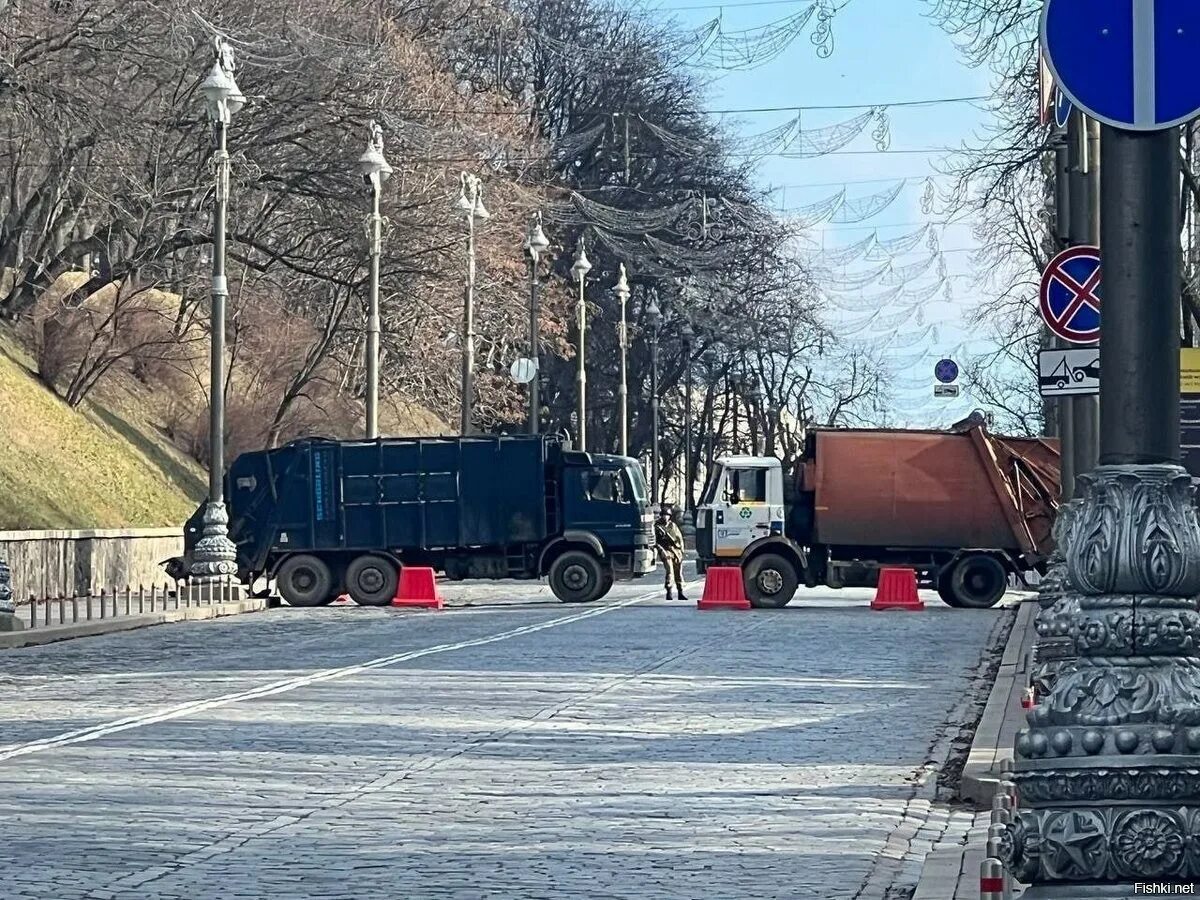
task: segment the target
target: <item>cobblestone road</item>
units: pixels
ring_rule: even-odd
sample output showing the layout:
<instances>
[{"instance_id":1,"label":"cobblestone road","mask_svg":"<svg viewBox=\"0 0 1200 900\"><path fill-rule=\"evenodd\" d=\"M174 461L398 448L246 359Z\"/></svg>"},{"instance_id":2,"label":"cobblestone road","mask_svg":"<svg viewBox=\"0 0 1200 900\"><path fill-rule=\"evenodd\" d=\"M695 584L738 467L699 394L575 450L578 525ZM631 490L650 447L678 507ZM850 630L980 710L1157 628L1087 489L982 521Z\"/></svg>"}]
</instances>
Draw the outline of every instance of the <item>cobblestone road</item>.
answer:
<instances>
[{"instance_id":1,"label":"cobblestone road","mask_svg":"<svg viewBox=\"0 0 1200 900\"><path fill-rule=\"evenodd\" d=\"M178 898L182 900L293 898L783 898L890 900L914 885L924 848L946 830L965 829L971 818L931 803L932 783L987 645L1003 621L1001 613L948 610L934 600L925 614L873 614L845 594L809 595L782 612L706 613L645 597L649 585L619 586L601 606L562 607L531 588L450 588L477 605L432 615L361 609L287 610L83 640L0 654L0 898ZM500 594L536 598L530 603L495 603Z\"/></svg>"}]
</instances>

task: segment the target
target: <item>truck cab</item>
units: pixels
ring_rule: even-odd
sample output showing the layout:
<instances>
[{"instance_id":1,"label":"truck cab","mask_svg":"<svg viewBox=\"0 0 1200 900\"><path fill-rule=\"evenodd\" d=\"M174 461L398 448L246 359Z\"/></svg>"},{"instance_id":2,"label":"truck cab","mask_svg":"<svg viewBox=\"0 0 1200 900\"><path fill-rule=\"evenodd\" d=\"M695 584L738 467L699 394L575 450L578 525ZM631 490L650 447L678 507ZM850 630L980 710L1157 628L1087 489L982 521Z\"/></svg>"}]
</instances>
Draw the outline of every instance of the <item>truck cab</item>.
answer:
<instances>
[{"instance_id":1,"label":"truck cab","mask_svg":"<svg viewBox=\"0 0 1200 900\"><path fill-rule=\"evenodd\" d=\"M756 606L781 607L792 599L804 568L804 550L785 535L786 505L784 495L784 477L780 460L768 457L729 456L718 459L701 499L696 515L696 534L698 566L701 570L712 565L740 566L745 571L748 596Z\"/></svg>"},{"instance_id":2,"label":"truck cab","mask_svg":"<svg viewBox=\"0 0 1200 900\"><path fill-rule=\"evenodd\" d=\"M541 574L547 574L556 593L573 594L572 584L578 589L591 574L558 561L556 557L564 546L574 545L576 551L590 552L606 561L602 578L610 587L613 580L639 578L656 569L653 517L647 486L639 464L633 458L593 453L565 453L562 483L562 538L548 544L542 554Z\"/></svg>"}]
</instances>

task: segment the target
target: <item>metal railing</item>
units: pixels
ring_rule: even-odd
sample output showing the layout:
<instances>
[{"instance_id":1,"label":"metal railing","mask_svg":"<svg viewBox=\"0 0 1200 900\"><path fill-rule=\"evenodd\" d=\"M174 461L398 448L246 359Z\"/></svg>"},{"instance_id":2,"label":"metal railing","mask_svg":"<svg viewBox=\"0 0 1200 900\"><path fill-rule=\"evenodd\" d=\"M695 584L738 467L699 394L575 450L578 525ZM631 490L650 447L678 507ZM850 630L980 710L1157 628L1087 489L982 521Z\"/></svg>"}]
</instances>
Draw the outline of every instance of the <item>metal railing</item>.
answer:
<instances>
[{"instance_id":1,"label":"metal railing","mask_svg":"<svg viewBox=\"0 0 1200 900\"><path fill-rule=\"evenodd\" d=\"M189 591L184 582L159 585L101 589L83 596L44 598L31 597L16 604L15 616L28 628L41 628L162 612L184 608L216 605L229 599L221 590Z\"/></svg>"}]
</instances>

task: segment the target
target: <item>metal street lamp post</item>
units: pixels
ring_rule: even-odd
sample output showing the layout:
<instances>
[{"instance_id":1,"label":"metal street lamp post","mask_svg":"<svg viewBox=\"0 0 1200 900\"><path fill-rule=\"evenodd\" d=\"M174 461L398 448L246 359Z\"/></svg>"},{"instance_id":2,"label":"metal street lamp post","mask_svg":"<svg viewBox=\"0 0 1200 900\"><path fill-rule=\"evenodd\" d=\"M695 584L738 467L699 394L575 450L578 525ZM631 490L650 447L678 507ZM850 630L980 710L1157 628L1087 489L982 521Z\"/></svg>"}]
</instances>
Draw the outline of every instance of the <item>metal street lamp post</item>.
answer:
<instances>
[{"instance_id":1,"label":"metal street lamp post","mask_svg":"<svg viewBox=\"0 0 1200 900\"><path fill-rule=\"evenodd\" d=\"M657 292L652 289L646 315L650 330L651 366L652 449L651 454L652 501L656 506L660 501L659 403L658 368L658 354L659 332L662 320L662 315L657 303Z\"/></svg>"},{"instance_id":2,"label":"metal street lamp post","mask_svg":"<svg viewBox=\"0 0 1200 900\"><path fill-rule=\"evenodd\" d=\"M586 451L586 353L585 349L586 337L586 318L585 277L592 267L586 255L584 241L580 238L574 262L570 271L578 282L579 291L578 308L578 354L577 377L578 403L578 449Z\"/></svg>"},{"instance_id":3,"label":"metal street lamp post","mask_svg":"<svg viewBox=\"0 0 1200 900\"><path fill-rule=\"evenodd\" d=\"M380 330L379 294L382 221L380 206L382 184L390 178L393 170L384 157L382 128L374 121L370 121L367 148L357 161L358 172L372 190L372 211L368 224L370 247L370 280L366 356L366 408L365 437L370 440L378 437L378 398L379 392Z\"/></svg>"},{"instance_id":4,"label":"metal street lamp post","mask_svg":"<svg viewBox=\"0 0 1200 900\"><path fill-rule=\"evenodd\" d=\"M234 77L235 63L233 50L218 37L214 39L215 60L200 88L213 127L216 147L215 158L214 226L211 295L210 356L210 452L208 497L202 517L202 535L194 548L189 573L192 583L210 586L219 581L226 581L237 572L236 547L228 536L228 516L223 497L224 468L225 326L228 286L225 268L226 223L230 178L230 159L227 142L227 131L232 118L245 104L245 99Z\"/></svg>"},{"instance_id":5,"label":"metal street lamp post","mask_svg":"<svg viewBox=\"0 0 1200 900\"><path fill-rule=\"evenodd\" d=\"M457 207L465 216L467 223L467 242L468 264L464 303L462 368L461 379L461 407L460 430L463 435L470 434L474 394L474 357L475 343L474 320L474 294L476 269L475 248L475 220L486 221L491 217L483 203L481 179L472 174L463 172L460 177L461 187Z\"/></svg>"},{"instance_id":6,"label":"metal street lamp post","mask_svg":"<svg viewBox=\"0 0 1200 900\"><path fill-rule=\"evenodd\" d=\"M1194 56L1197 36L1188 19L1192 4L1131 3L1132 66L1122 67L1119 54L1109 59L1114 98L1124 78L1132 89L1133 109L1101 127L1102 158L1099 224L1105 294L1101 330L1099 465L1076 475L1077 495L1054 528L1065 564L1056 587L1059 623L1076 655L1061 666L1016 736L1012 776L1019 802L997 848L1015 879L1030 886L1024 898L1134 897L1147 890L1145 880L1163 884L1163 892L1180 893L1200 877L1200 665L1195 638L1200 629L1200 536L1193 479L1180 463L1181 154L1179 129L1168 120L1192 106L1193 94L1175 94L1169 107L1165 78L1154 81L1159 61L1177 62ZM1053 68L1056 53L1075 60L1109 20L1099 15L1068 35L1048 3L1044 9L1042 45ZM1060 82L1075 93L1099 89L1096 72L1077 69Z\"/></svg>"},{"instance_id":7,"label":"metal street lamp post","mask_svg":"<svg viewBox=\"0 0 1200 900\"><path fill-rule=\"evenodd\" d=\"M619 344L620 364L618 393L619 405L619 421L620 455L628 456L628 397L627 374L627 305L630 293L625 267L622 262L619 271L619 277L614 289L620 305Z\"/></svg>"},{"instance_id":8,"label":"metal street lamp post","mask_svg":"<svg viewBox=\"0 0 1200 900\"><path fill-rule=\"evenodd\" d=\"M539 434L540 401L539 397L540 363L539 320L540 320L538 267L541 255L551 246L542 228L541 213L539 212L532 222L526 238L525 248L530 258L530 316L529 329L530 357L534 364L534 374L529 383L529 416L528 429L530 434Z\"/></svg>"}]
</instances>

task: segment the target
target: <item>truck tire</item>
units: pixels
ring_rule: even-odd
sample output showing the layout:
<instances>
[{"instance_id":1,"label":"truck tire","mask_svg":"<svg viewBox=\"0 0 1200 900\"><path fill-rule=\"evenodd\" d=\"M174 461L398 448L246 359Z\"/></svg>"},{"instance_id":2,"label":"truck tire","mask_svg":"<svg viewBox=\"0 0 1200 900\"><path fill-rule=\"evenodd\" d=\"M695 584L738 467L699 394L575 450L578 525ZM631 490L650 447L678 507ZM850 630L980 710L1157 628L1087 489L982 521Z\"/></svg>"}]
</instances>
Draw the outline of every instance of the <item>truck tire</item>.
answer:
<instances>
[{"instance_id":1,"label":"truck tire","mask_svg":"<svg viewBox=\"0 0 1200 900\"><path fill-rule=\"evenodd\" d=\"M396 563L381 556L366 554L355 558L347 566L345 580L347 593L355 603L365 606L389 606L396 595L399 578Z\"/></svg>"},{"instance_id":2,"label":"truck tire","mask_svg":"<svg viewBox=\"0 0 1200 900\"><path fill-rule=\"evenodd\" d=\"M948 604L961 608L984 609L993 607L1003 596L1007 589L1007 573L1003 565L994 557L982 554L973 554L960 559L946 575L939 579L939 595L944 577L947 589L946 593L957 602L952 602L943 595Z\"/></svg>"},{"instance_id":3,"label":"truck tire","mask_svg":"<svg viewBox=\"0 0 1200 900\"><path fill-rule=\"evenodd\" d=\"M792 564L785 558L776 554L765 553L750 561L744 572L744 581L747 598L754 608L782 608L790 602L799 586L798 576Z\"/></svg>"},{"instance_id":4,"label":"truck tire","mask_svg":"<svg viewBox=\"0 0 1200 900\"><path fill-rule=\"evenodd\" d=\"M289 605L299 607L313 607L329 604L333 599L333 577L329 567L324 561L312 555L302 554L290 557L281 565L275 576L279 592Z\"/></svg>"},{"instance_id":5,"label":"truck tire","mask_svg":"<svg viewBox=\"0 0 1200 900\"><path fill-rule=\"evenodd\" d=\"M953 608L962 608L960 602L953 592L951 585L951 576L953 569L951 566L940 570L937 574L935 584L937 593L944 603Z\"/></svg>"},{"instance_id":6,"label":"truck tire","mask_svg":"<svg viewBox=\"0 0 1200 900\"><path fill-rule=\"evenodd\" d=\"M584 551L572 550L564 553L555 559L549 570L549 582L553 593L563 603L583 603L596 601L606 593L611 584L607 583L602 565L593 555Z\"/></svg>"}]
</instances>

